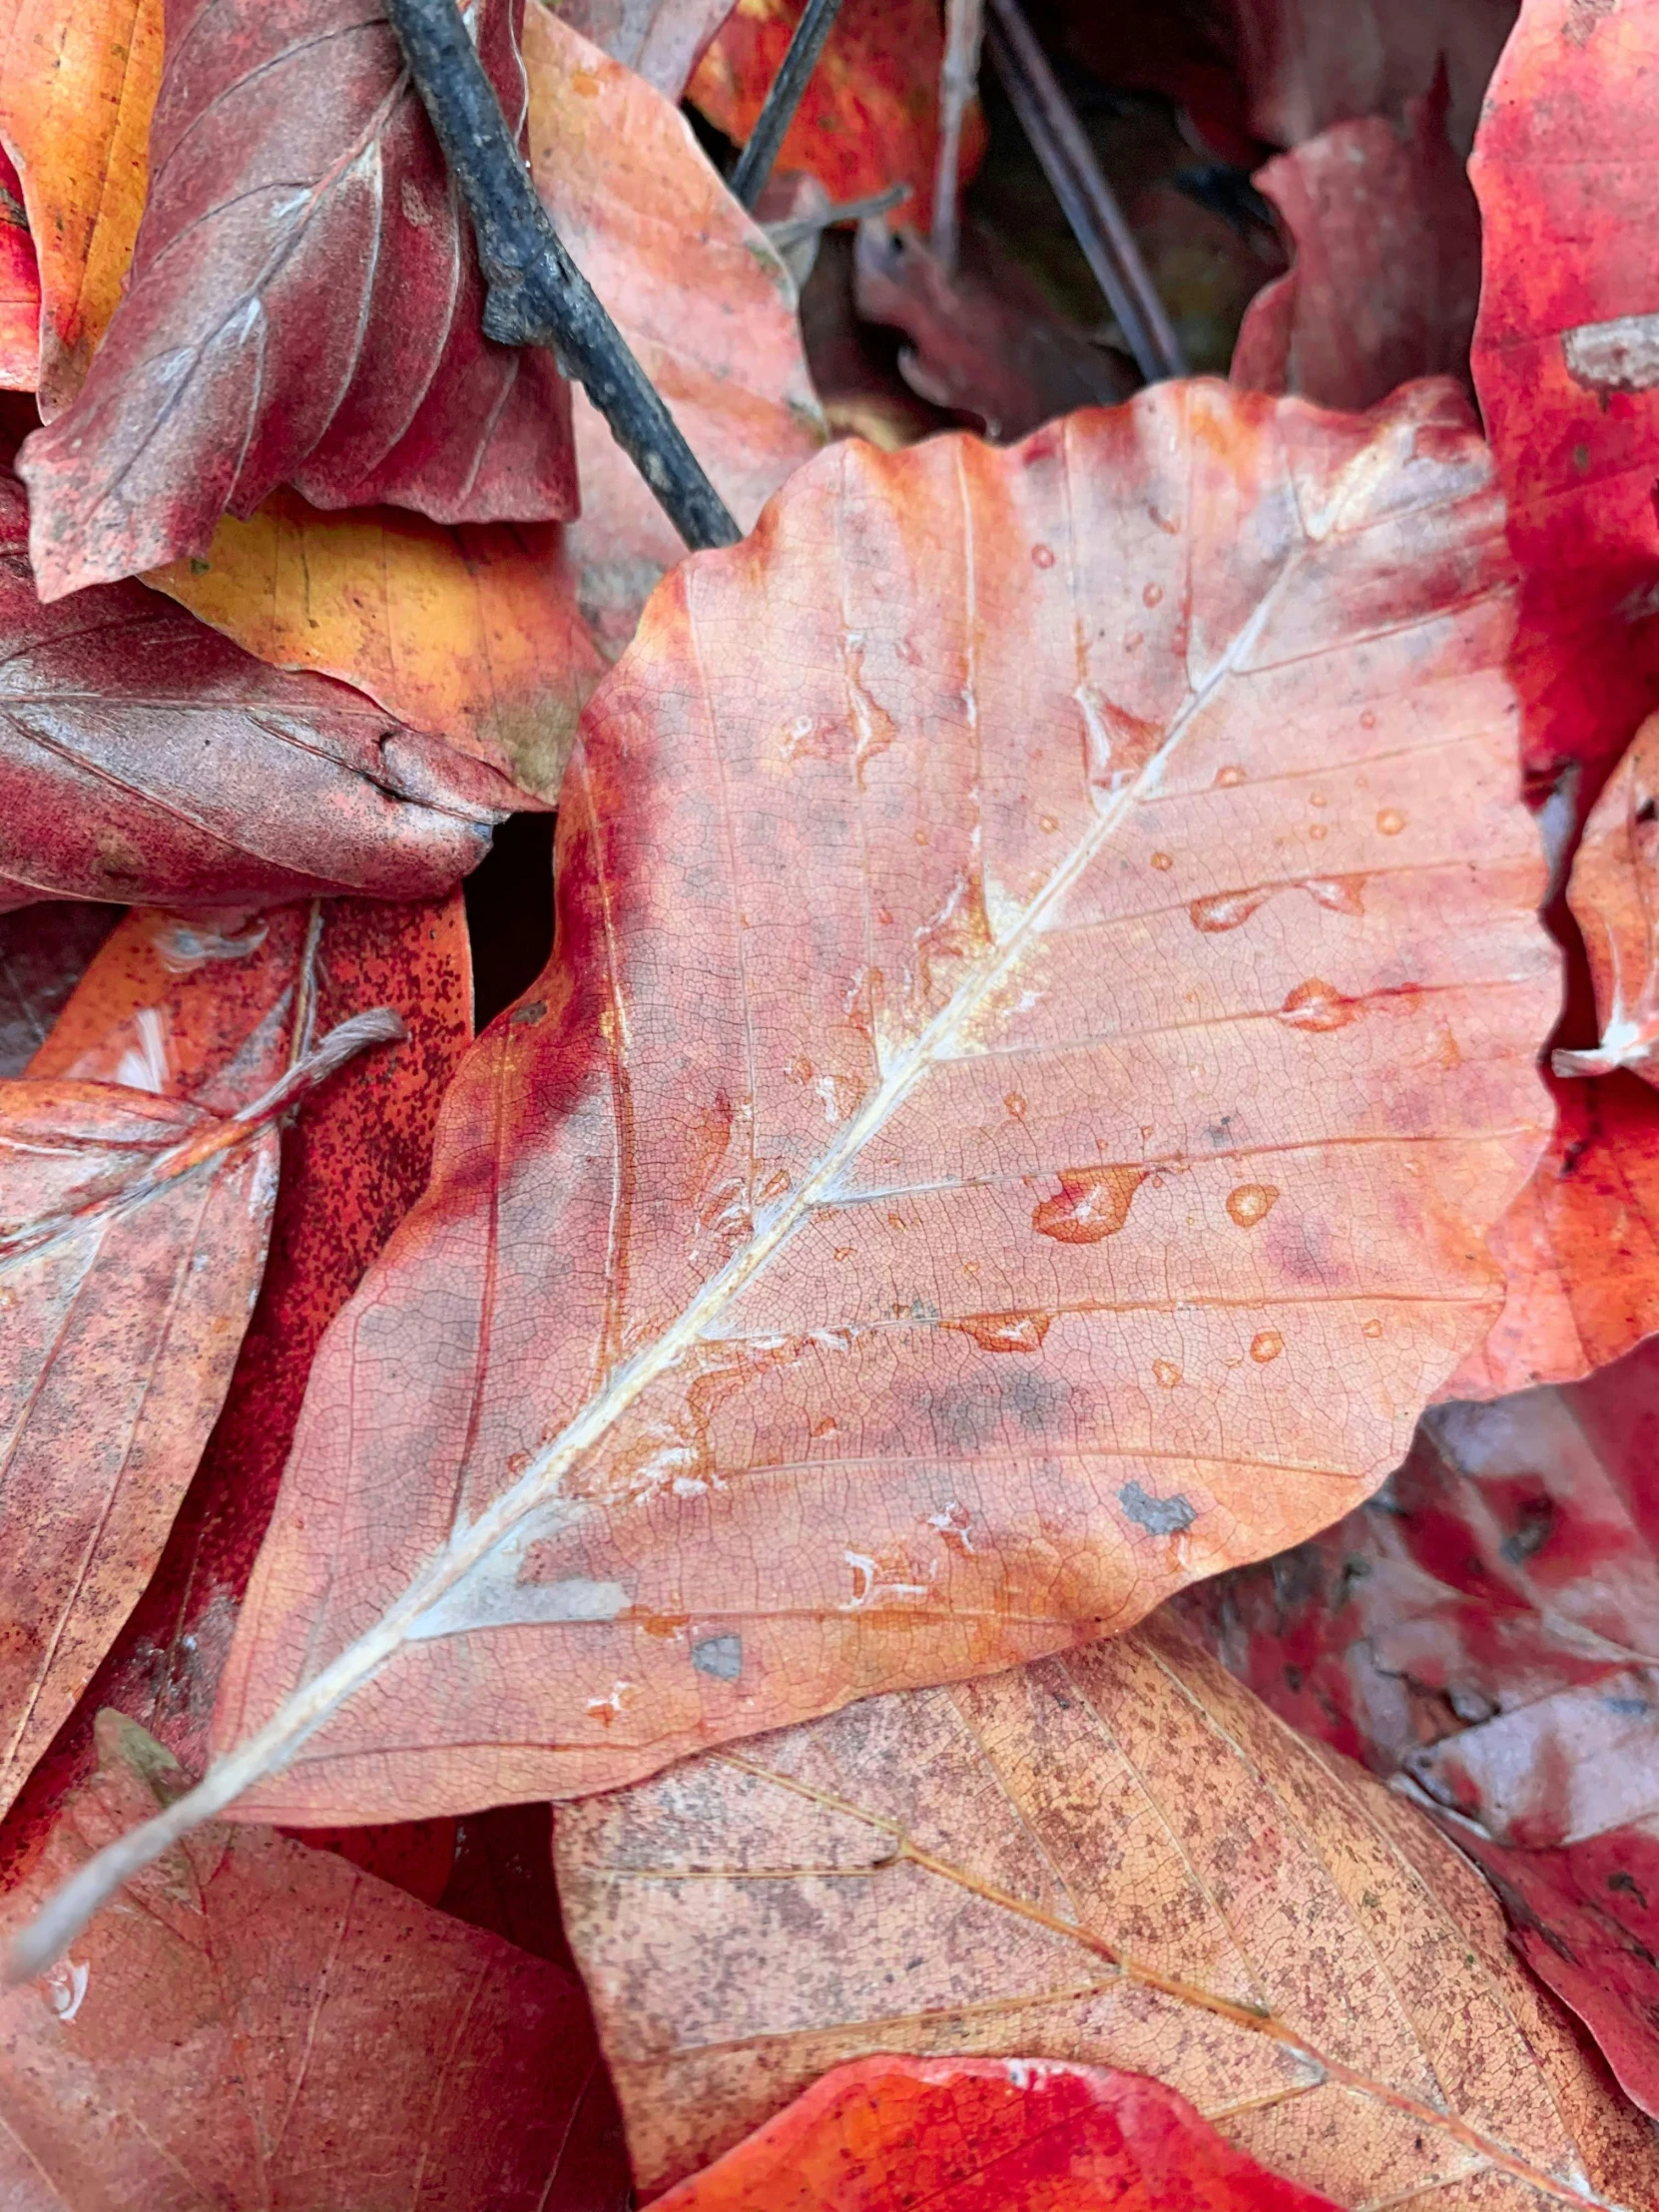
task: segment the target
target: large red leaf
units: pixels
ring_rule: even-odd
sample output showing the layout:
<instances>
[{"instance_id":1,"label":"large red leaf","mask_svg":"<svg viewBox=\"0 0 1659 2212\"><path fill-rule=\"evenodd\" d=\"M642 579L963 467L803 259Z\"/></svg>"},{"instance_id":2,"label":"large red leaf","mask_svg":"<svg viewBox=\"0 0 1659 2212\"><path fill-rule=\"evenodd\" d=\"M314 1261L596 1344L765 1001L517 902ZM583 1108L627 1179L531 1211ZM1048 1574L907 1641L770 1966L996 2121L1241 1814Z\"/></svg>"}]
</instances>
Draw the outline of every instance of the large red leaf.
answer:
<instances>
[{"instance_id":1,"label":"large red leaf","mask_svg":"<svg viewBox=\"0 0 1659 2212\"><path fill-rule=\"evenodd\" d=\"M1330 2201L1272 2174L1228 2144L1176 2093L1140 2074L1038 2061L916 2060L893 2055L836 2068L709 2169L654 2201L660 2212L904 2212L919 2201L949 2212L1145 2212L1187 2204L1208 2212L1335 2212Z\"/></svg>"},{"instance_id":2,"label":"large red leaf","mask_svg":"<svg viewBox=\"0 0 1659 2212\"><path fill-rule=\"evenodd\" d=\"M365 698L323 678L274 672L146 587L131 581L95 589L54 610L40 604L25 551L28 512L16 478L0 473L0 632L6 654L0 688L0 910L46 897L251 905L337 889L409 897L445 890L482 856L493 825L511 805L511 789L489 769L397 724Z\"/></svg>"},{"instance_id":3,"label":"large red leaf","mask_svg":"<svg viewBox=\"0 0 1659 2212\"><path fill-rule=\"evenodd\" d=\"M134 1882L120 1906L101 1916L51 1976L0 1997L0 2201L19 2212L401 2212L414 2205L495 2212L621 2212L628 2195L619 2160L603 2157L590 2120L598 2063L587 2005L576 1977L362 1875L341 1860L260 1830L207 1830ZM94 1847L180 1787L173 1761L133 1723L107 1713L100 1722L101 1771L65 1806L34 1867L5 1902L8 1923Z\"/></svg>"},{"instance_id":4,"label":"large red leaf","mask_svg":"<svg viewBox=\"0 0 1659 2212\"><path fill-rule=\"evenodd\" d=\"M341 1062L342 1051L309 1047L315 931L304 909L287 909L227 942L164 916L135 913L99 952L26 1077L0 1084L0 1301L9 1319L0 1347L0 1547L5 1633L0 1645L0 1809L7 1805L79 1696L149 1578L227 1390L265 1260L277 1168L275 1100L293 1100ZM356 1043L384 1041L392 1017L363 1014L332 1037L378 1020Z\"/></svg>"},{"instance_id":5,"label":"large red leaf","mask_svg":"<svg viewBox=\"0 0 1659 2212\"><path fill-rule=\"evenodd\" d=\"M1283 215L1296 243L1296 267L1259 292L1246 312L1231 365L1231 381L1246 388L1296 392L1329 406L1366 409L1408 378L1444 371L1467 380L1469 343L1480 284L1479 215L1461 162L1446 139L1444 82L1407 104L1402 128L1380 116L1339 124L1267 165L1253 180Z\"/></svg>"},{"instance_id":6,"label":"large red leaf","mask_svg":"<svg viewBox=\"0 0 1659 2212\"><path fill-rule=\"evenodd\" d=\"M1128 1623L1173 1585L1322 1523L1398 1460L1420 1403L1498 1303L1479 1239L1538 1147L1533 1046L1554 1005L1554 957L1531 915L1539 872L1509 754L1505 567L1483 454L1446 387L1420 388L1367 422L1198 385L1167 387L1001 452L958 437L888 457L848 445L796 475L747 547L681 567L588 713L561 817L559 944L542 980L476 1047L447 1102L433 1186L324 1345L223 1695L213 1793L296 1822L400 1818L614 1784L692 1749L893 1683L967 1674Z\"/></svg>"},{"instance_id":7,"label":"large red leaf","mask_svg":"<svg viewBox=\"0 0 1659 2212\"><path fill-rule=\"evenodd\" d=\"M174 0L167 10L166 63L151 133L149 193L124 296L75 402L27 441L19 464L33 496L32 560L45 599L207 550L222 512L246 516L282 480L323 508L393 501L444 522L560 518L576 506L567 393L545 349L500 347L482 336L483 287L469 225L383 13L342 0L276 0L260 8ZM513 24L522 0L475 0L476 39L512 124L521 127L526 105Z\"/></svg>"},{"instance_id":8,"label":"large red leaf","mask_svg":"<svg viewBox=\"0 0 1659 2212\"><path fill-rule=\"evenodd\" d=\"M1659 432L1659 347L1646 237L1659 217L1659 189L1634 122L1638 92L1659 65L1659 3L1643 0L1528 0L1492 82L1469 170L1483 217L1483 283L1471 365L1509 507L1511 540L1528 580L1517 670L1525 704L1528 765L1543 776L1575 762L1597 781L1659 700L1659 620L1651 600L1659 563L1659 531L1652 500Z\"/></svg>"},{"instance_id":9,"label":"large red leaf","mask_svg":"<svg viewBox=\"0 0 1659 2212\"><path fill-rule=\"evenodd\" d=\"M1385 1774L1400 1772L1447 1814L1452 1835L1498 1881L1527 1960L1591 2026L1629 2095L1659 2115L1659 1515L1652 1487L1659 1350L1651 1345L1577 1386L1440 1409L1382 1495L1311 1544L1183 1596L1178 1609L1284 1718Z\"/></svg>"},{"instance_id":10,"label":"large red leaf","mask_svg":"<svg viewBox=\"0 0 1659 2212\"><path fill-rule=\"evenodd\" d=\"M1506 1947L1496 1902L1423 1817L1348 1764L1304 1741L1165 1622L980 1682L877 1698L557 1813L560 1895L613 2067L642 2191L668 2186L739 2142L831 2066L892 2051L953 2060L1007 2055L1132 2069L1165 2080L1239 2150L1344 2206L1435 2212L1634 2212L1659 2200L1659 2144Z\"/></svg>"}]
</instances>

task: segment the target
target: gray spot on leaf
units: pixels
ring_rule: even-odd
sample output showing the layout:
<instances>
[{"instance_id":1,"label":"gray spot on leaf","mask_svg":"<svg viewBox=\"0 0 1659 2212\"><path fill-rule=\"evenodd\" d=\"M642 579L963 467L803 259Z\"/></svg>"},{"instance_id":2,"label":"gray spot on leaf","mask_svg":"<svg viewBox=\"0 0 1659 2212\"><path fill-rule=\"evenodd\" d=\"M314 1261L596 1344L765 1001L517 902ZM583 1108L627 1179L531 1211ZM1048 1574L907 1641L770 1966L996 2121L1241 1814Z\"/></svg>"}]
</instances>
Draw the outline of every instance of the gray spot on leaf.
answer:
<instances>
[{"instance_id":1,"label":"gray spot on leaf","mask_svg":"<svg viewBox=\"0 0 1659 2212\"><path fill-rule=\"evenodd\" d=\"M1149 1493L1135 1480L1119 1488L1118 1499L1128 1516L1138 1524L1155 1535L1170 1535L1184 1532L1195 1523L1197 1513L1185 1496L1179 1493L1167 1498L1160 1498Z\"/></svg>"}]
</instances>

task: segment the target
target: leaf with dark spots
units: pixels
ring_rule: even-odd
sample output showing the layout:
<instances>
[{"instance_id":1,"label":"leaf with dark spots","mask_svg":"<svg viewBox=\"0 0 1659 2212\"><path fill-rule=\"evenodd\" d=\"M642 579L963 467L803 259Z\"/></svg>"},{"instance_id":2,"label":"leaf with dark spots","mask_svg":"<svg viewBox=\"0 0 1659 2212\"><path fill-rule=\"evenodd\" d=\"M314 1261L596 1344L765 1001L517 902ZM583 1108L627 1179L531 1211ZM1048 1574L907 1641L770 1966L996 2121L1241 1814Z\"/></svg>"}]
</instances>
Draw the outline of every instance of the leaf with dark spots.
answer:
<instances>
[{"instance_id":1,"label":"leaf with dark spots","mask_svg":"<svg viewBox=\"0 0 1659 2212\"><path fill-rule=\"evenodd\" d=\"M36 597L25 550L27 507L15 477L0 476L0 911L42 898L140 900L190 906L253 906L334 890L407 897L445 890L482 856L492 827L513 803L510 787L491 770L394 723L367 699L323 678L275 672L136 581L95 588L51 609Z\"/></svg>"},{"instance_id":2,"label":"leaf with dark spots","mask_svg":"<svg viewBox=\"0 0 1659 2212\"><path fill-rule=\"evenodd\" d=\"M222 513L247 516L284 480L321 508L394 502L446 523L562 518L576 508L568 394L546 349L497 346L482 334L484 290L470 227L384 15L346 0L279 0L258 9L170 0L163 75L151 130L149 193L124 295L75 401L27 441L19 464L33 496L32 561L45 599L207 551ZM474 0L474 36L513 130L522 129L526 105L514 21L523 0Z\"/></svg>"},{"instance_id":3,"label":"leaf with dark spots","mask_svg":"<svg viewBox=\"0 0 1659 2212\"><path fill-rule=\"evenodd\" d=\"M5 1632L0 1644L0 1807L9 1804L86 1684L149 1579L224 1397L264 1266L277 1169L276 1117L362 1046L399 1033L394 1015L364 1013L311 1044L315 925L303 908L290 908L230 943L196 950L182 924L152 913L130 916L96 957L27 1075L0 1084L0 1552Z\"/></svg>"}]
</instances>

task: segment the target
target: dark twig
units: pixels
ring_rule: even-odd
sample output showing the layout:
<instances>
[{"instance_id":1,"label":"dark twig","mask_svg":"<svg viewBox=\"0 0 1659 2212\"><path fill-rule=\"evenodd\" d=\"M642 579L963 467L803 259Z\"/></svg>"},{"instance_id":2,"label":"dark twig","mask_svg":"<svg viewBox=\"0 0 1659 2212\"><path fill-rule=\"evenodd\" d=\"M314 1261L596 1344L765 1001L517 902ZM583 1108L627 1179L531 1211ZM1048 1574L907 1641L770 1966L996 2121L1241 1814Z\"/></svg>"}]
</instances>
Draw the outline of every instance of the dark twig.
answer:
<instances>
[{"instance_id":1,"label":"dark twig","mask_svg":"<svg viewBox=\"0 0 1659 2212\"><path fill-rule=\"evenodd\" d=\"M488 291L483 324L487 336L503 344L545 346L581 382L688 546L694 549L736 543L742 533L608 313L561 244L539 200L454 0L387 0L387 9L421 99L470 212Z\"/></svg>"},{"instance_id":2,"label":"dark twig","mask_svg":"<svg viewBox=\"0 0 1659 2212\"><path fill-rule=\"evenodd\" d=\"M1119 206L1070 105L1017 0L987 0L992 18L987 31L990 53L1021 123L1144 377L1151 381L1186 372L1183 350Z\"/></svg>"},{"instance_id":3,"label":"dark twig","mask_svg":"<svg viewBox=\"0 0 1659 2212\"><path fill-rule=\"evenodd\" d=\"M983 35L983 0L947 0L945 45L939 84L940 129L931 218L930 244L936 261L947 276L954 274L959 240L959 173L962 124L967 105L976 87Z\"/></svg>"},{"instance_id":4,"label":"dark twig","mask_svg":"<svg viewBox=\"0 0 1659 2212\"><path fill-rule=\"evenodd\" d=\"M745 208L753 211L771 174L777 155L836 18L841 0L809 0L755 126L728 180L730 189Z\"/></svg>"}]
</instances>

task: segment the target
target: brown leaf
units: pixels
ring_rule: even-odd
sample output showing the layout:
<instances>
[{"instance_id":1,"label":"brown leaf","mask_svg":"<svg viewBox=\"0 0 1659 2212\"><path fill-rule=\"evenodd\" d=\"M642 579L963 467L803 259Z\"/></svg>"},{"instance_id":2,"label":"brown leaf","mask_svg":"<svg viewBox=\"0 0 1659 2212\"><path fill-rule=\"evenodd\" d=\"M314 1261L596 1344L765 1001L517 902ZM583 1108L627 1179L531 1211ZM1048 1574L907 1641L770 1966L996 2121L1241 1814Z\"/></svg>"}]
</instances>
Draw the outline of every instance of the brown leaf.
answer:
<instances>
[{"instance_id":1,"label":"brown leaf","mask_svg":"<svg viewBox=\"0 0 1659 2212\"><path fill-rule=\"evenodd\" d=\"M874 1700L559 1814L556 1845L566 1918L612 2063L641 2187L654 2190L722 2152L828 2067L878 2050L970 2056L1008 2051L1149 2072L1171 2084L1243 2152L1347 2207L1386 2204L1446 2212L1648 2204L1659 2187L1659 2150L1505 1948L1500 1914L1481 1882L1418 1814L1342 1761L1303 1742L1167 1623L978 1683Z\"/></svg>"},{"instance_id":2,"label":"brown leaf","mask_svg":"<svg viewBox=\"0 0 1659 2212\"><path fill-rule=\"evenodd\" d=\"M336 889L408 897L445 890L481 857L492 826L511 806L511 789L491 771L396 723L359 695L317 677L277 674L134 581L96 588L53 610L40 604L26 558L27 507L17 479L0 472L0 633L6 672L0 692L0 910L48 896L245 907Z\"/></svg>"},{"instance_id":3,"label":"brown leaf","mask_svg":"<svg viewBox=\"0 0 1659 2212\"><path fill-rule=\"evenodd\" d=\"M256 1829L208 1829L134 1882L120 1906L101 1917L51 1976L0 1996L0 2198L21 2212L258 2211L279 2204L307 2212L399 2212L412 2203L533 2212L552 2206L623 2212L627 2180L603 2140L605 2092L586 2003L575 1977L350 1869L342 1860ZM110 1712L100 1718L101 1771L66 1807L29 1879L6 1898L8 1924L99 1844L178 1790L181 1779L170 1757L133 1723Z\"/></svg>"},{"instance_id":4,"label":"brown leaf","mask_svg":"<svg viewBox=\"0 0 1659 2212\"><path fill-rule=\"evenodd\" d=\"M466 218L384 15L337 0L276 0L259 9L170 0L163 77L150 138L150 192L123 298L74 404L26 442L19 464L33 496L32 562L44 599L207 551L222 512L248 516L281 480L328 508L394 501L445 522L560 518L576 506L567 394L546 350L497 346L482 336L483 285ZM475 0L478 47L515 129L525 113L513 18L521 0Z\"/></svg>"},{"instance_id":5,"label":"brown leaf","mask_svg":"<svg viewBox=\"0 0 1659 2212\"><path fill-rule=\"evenodd\" d=\"M286 1822L403 1818L616 1784L692 1749L891 1685L981 1672L1127 1624L1173 1586L1322 1524L1399 1460L1419 1406L1498 1303L1479 1240L1538 1146L1532 1047L1555 1001L1554 957L1533 916L1538 866L1509 752L1504 566L1482 453L1443 386L1363 423L1199 384L1164 387L1004 451L954 437L888 457L842 446L792 479L749 546L681 565L588 714L560 819L559 941L549 971L477 1045L452 1090L431 1188L324 1345L221 1702L217 1788Z\"/></svg>"},{"instance_id":6,"label":"brown leaf","mask_svg":"<svg viewBox=\"0 0 1659 2212\"><path fill-rule=\"evenodd\" d=\"M1463 167L1445 136L1446 97L1443 75L1431 92L1407 103L1401 127L1380 116L1339 125L1268 164L1253 181L1279 209L1296 241L1296 266L1255 296L1241 327L1229 375L1242 388L1297 392L1324 405L1361 411L1412 377L1444 372L1469 382L1468 354L1480 284L1479 213Z\"/></svg>"},{"instance_id":7,"label":"brown leaf","mask_svg":"<svg viewBox=\"0 0 1659 2212\"><path fill-rule=\"evenodd\" d=\"M239 942L195 953L201 935L165 916L133 915L97 956L26 1077L0 1084L0 1306L9 1318L0 1345L0 1550L4 1579L0 1652L0 1810L7 1806L78 1697L148 1580L225 1395L265 1261L277 1168L276 1113L363 1043L385 1040L392 1016L359 1016L355 1046L343 1045L352 1023L311 1052L304 1028L315 942L304 910L285 910Z\"/></svg>"}]
</instances>

